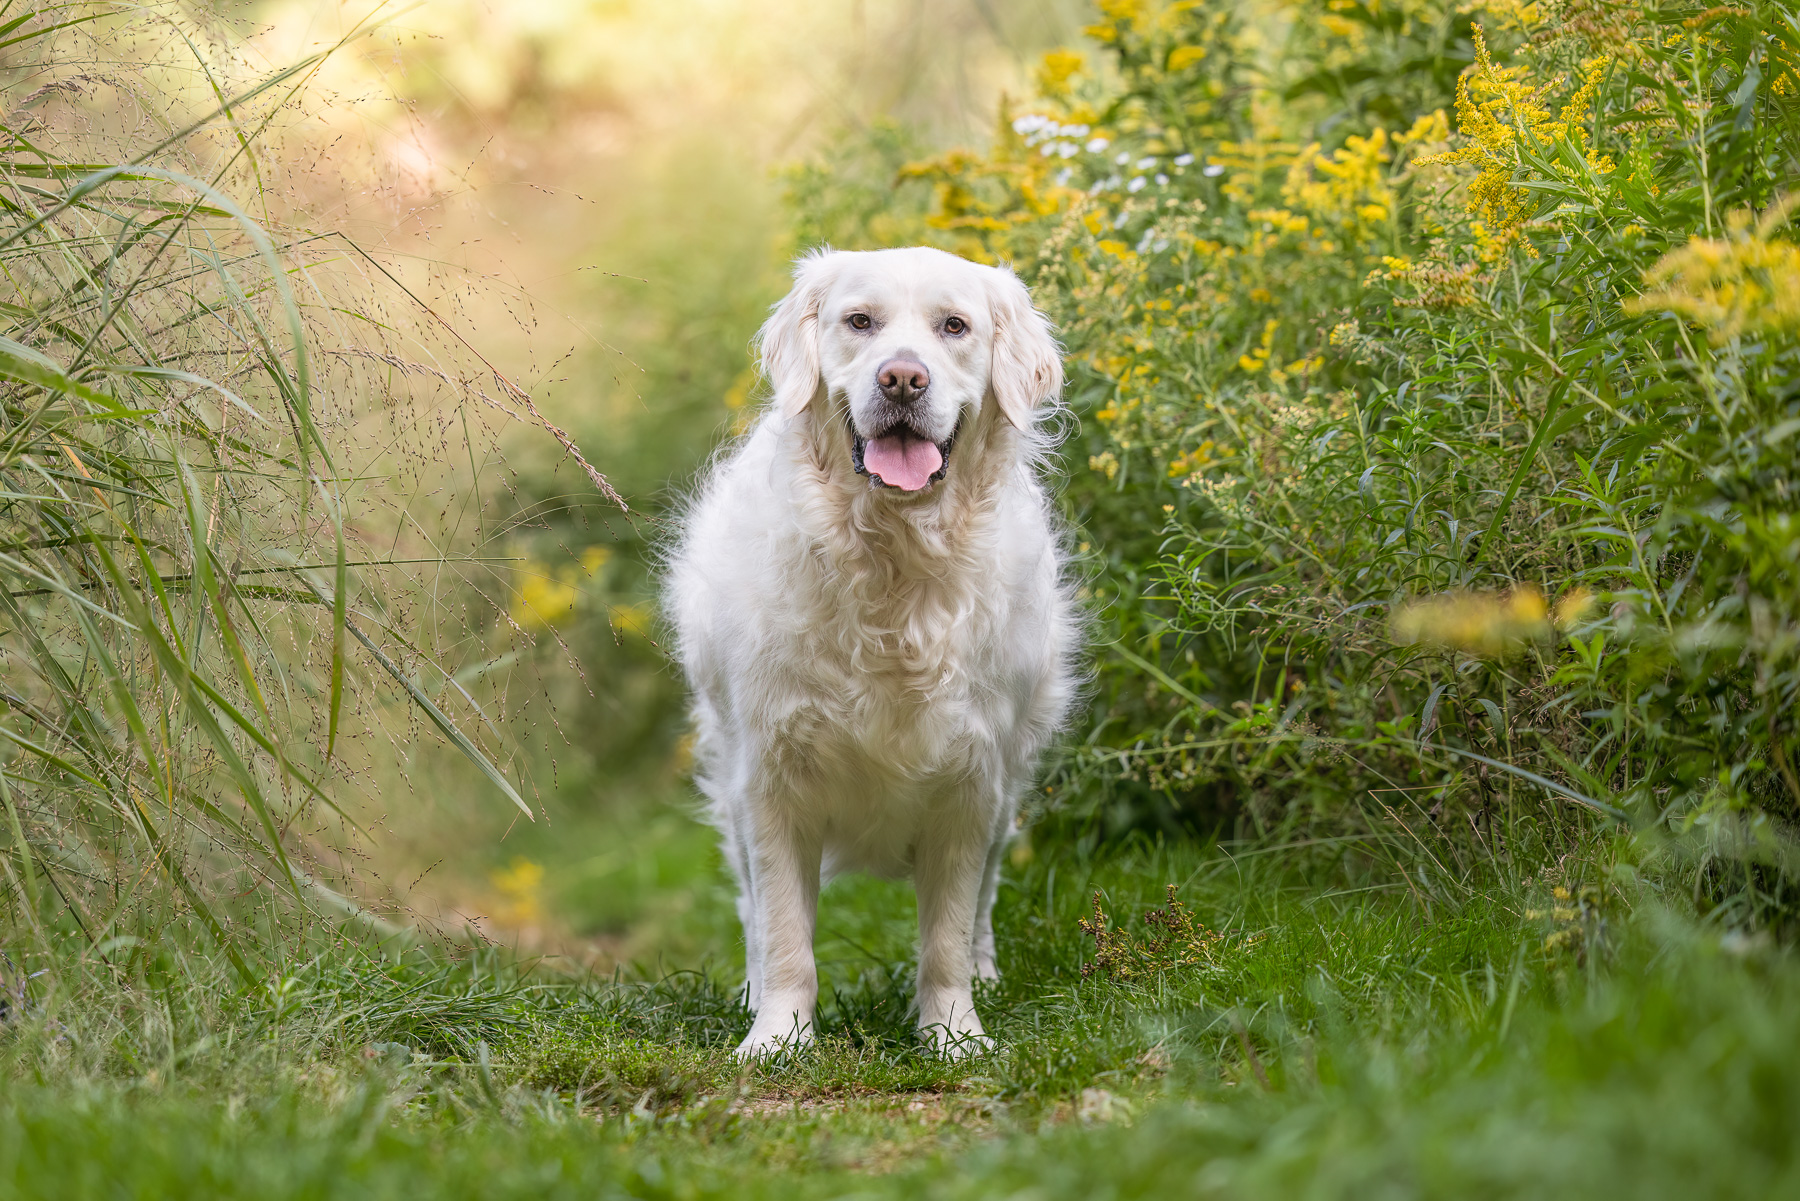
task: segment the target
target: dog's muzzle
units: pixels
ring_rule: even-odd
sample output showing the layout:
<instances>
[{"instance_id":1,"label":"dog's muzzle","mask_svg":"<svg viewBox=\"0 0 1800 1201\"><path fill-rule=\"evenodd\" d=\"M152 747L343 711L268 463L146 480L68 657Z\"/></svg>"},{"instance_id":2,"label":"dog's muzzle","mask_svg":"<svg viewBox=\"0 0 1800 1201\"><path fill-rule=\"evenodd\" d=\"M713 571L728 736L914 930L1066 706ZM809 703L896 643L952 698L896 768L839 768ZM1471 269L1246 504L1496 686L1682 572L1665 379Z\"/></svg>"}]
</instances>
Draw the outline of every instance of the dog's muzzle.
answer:
<instances>
[{"instance_id":1,"label":"dog's muzzle","mask_svg":"<svg viewBox=\"0 0 1800 1201\"><path fill-rule=\"evenodd\" d=\"M887 487L909 492L917 492L945 478L957 431L941 442L935 442L919 434L902 421L873 438L865 439L850 425L852 464L857 474L869 476L872 487Z\"/></svg>"}]
</instances>

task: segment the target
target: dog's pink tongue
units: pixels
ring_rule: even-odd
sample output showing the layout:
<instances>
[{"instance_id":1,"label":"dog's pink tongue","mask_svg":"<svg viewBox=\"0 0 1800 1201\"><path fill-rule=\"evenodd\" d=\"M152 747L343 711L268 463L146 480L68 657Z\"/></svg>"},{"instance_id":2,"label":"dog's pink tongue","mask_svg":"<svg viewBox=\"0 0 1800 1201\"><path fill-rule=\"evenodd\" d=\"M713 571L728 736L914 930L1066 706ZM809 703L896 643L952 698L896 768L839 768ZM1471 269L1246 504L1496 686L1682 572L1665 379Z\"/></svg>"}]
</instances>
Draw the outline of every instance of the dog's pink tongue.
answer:
<instances>
[{"instance_id":1,"label":"dog's pink tongue","mask_svg":"<svg viewBox=\"0 0 1800 1201\"><path fill-rule=\"evenodd\" d=\"M869 441L865 446L864 465L872 473L880 476L885 484L908 491L920 490L928 484L931 476L943 466L942 454L934 443L923 439L907 438L901 435L888 435Z\"/></svg>"}]
</instances>

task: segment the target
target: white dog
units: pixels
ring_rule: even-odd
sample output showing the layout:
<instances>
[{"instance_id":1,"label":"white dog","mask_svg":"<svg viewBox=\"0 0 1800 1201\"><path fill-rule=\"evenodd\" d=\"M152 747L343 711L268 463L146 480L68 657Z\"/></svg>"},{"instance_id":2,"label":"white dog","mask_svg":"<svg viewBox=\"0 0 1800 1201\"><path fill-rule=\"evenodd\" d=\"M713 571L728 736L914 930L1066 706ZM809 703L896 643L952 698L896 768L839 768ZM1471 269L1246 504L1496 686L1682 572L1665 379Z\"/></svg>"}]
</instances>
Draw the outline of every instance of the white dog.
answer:
<instances>
[{"instance_id":1,"label":"white dog","mask_svg":"<svg viewBox=\"0 0 1800 1201\"><path fill-rule=\"evenodd\" d=\"M1078 625L1047 496L1034 471L1045 445L1037 421L1059 399L1063 370L1052 332L1016 275L931 248L815 253L797 263L794 286L758 335L773 401L745 439L717 464L693 503L667 576L667 604L693 698L698 776L738 883L747 954L747 1001L757 1016L738 1053L753 1056L808 1037L818 988L813 943L819 885L840 871L858 869L916 880L921 931L917 1000L919 1026L947 1050L969 1049L986 1038L972 1003L972 978L997 975L991 917L1001 856L1040 754L1072 702Z\"/></svg>"}]
</instances>

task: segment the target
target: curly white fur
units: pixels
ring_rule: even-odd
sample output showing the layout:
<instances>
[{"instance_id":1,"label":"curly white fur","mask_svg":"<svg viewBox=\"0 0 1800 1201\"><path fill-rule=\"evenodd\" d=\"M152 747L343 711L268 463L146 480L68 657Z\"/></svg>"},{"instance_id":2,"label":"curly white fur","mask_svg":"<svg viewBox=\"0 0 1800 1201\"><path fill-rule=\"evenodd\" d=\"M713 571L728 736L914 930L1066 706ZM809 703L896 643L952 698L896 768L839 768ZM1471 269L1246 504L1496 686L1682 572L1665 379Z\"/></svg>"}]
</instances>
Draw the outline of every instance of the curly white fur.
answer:
<instances>
[{"instance_id":1,"label":"curly white fur","mask_svg":"<svg viewBox=\"0 0 1800 1201\"><path fill-rule=\"evenodd\" d=\"M698 777L738 882L747 953L747 1000L757 1017L739 1052L751 1056L809 1036L817 992L813 940L819 884L845 869L913 877L918 891L921 938L917 1004L919 1026L952 1051L985 1038L972 1002L972 978L997 975L991 917L1001 856L1038 759L1072 702L1078 624L1048 498L1036 474L1046 444L1041 417L1059 401L1062 364L1048 324L1013 273L923 248L860 253L821 252L797 263L794 290L776 307L759 340L774 399L742 442L718 462L691 505L666 578L667 603L693 699ZM951 449L943 478L914 493L880 486L853 467L852 431L873 439L882 404L875 373L897 353L924 363L932 375L913 424Z\"/></svg>"}]
</instances>

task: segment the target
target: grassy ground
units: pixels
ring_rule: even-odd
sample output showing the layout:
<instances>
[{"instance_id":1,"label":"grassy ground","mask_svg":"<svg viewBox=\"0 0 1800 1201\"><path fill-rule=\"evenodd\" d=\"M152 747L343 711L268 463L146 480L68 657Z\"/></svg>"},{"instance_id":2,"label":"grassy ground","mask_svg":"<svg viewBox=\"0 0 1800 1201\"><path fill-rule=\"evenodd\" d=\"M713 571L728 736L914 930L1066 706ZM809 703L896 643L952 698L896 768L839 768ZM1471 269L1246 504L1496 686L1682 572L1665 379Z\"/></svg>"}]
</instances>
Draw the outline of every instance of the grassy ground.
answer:
<instances>
[{"instance_id":1,"label":"grassy ground","mask_svg":"<svg viewBox=\"0 0 1800 1201\"><path fill-rule=\"evenodd\" d=\"M1656 884L1666 869L1632 842L1598 843L1442 870L1430 842L1356 840L1258 849L1142 842L1090 854L1068 847L1018 855L999 906L1004 977L981 998L998 1046L978 1059L947 1063L920 1050L908 1030L911 899L901 886L847 879L827 891L819 950L827 981L819 1043L783 1061L740 1070L728 1053L748 1021L728 992L729 970L669 972L654 980L576 979L491 957L457 963L401 948L330 947L253 997L222 984L212 992L151 969L130 987L102 975L36 1003L9 1037L0 1166L6 1192L63 1196L1006 1196L1509 1196L1582 1189L1639 1195L1776 1195L1798 1183L1789 1127L1800 1106L1800 970L1768 942L1710 930ZM1172 884L1187 916L1146 924ZM1103 946L1090 935L1096 891L1109 920Z\"/></svg>"}]
</instances>

